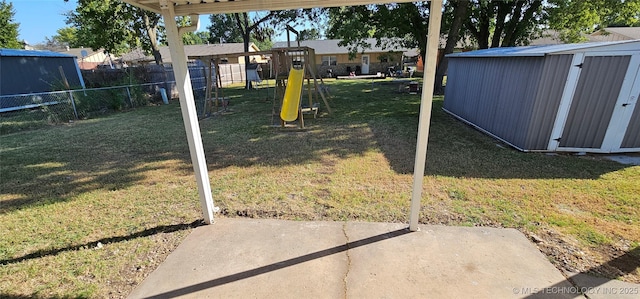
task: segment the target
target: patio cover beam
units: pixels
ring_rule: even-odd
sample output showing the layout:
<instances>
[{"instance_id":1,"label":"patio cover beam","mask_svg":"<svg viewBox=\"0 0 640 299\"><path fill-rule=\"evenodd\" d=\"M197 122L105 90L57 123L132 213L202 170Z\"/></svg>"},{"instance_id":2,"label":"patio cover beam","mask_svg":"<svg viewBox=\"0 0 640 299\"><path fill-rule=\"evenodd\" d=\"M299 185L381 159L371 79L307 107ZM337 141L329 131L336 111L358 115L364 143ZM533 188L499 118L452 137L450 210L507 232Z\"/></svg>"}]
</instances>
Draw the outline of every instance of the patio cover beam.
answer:
<instances>
[{"instance_id":1,"label":"patio cover beam","mask_svg":"<svg viewBox=\"0 0 640 299\"><path fill-rule=\"evenodd\" d=\"M325 7L358 6L357 5L415 2L415 0L353 0L349 1L341 0L237 0L233 1L225 0L169 0L174 6L175 14L179 16L194 14L215 14L234 13L254 11L272 11L304 8L302 9ZM161 0L123 0L123 1L150 11L161 13L160 4Z\"/></svg>"}]
</instances>

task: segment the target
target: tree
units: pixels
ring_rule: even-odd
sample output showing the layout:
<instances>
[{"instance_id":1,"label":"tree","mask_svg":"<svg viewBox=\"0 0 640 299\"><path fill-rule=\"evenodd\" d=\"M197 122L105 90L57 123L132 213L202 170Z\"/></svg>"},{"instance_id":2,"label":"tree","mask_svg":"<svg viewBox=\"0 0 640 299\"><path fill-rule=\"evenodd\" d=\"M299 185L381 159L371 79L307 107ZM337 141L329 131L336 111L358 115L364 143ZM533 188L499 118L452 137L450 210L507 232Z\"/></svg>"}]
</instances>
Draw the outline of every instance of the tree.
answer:
<instances>
[{"instance_id":1,"label":"tree","mask_svg":"<svg viewBox=\"0 0 640 299\"><path fill-rule=\"evenodd\" d=\"M528 44L530 40L539 36L541 32L542 25L546 23L546 13L545 13L542 0L473 0L471 5L470 16L465 24L465 27L473 38L478 44L478 49L485 49L491 47L499 47L514 46Z\"/></svg>"},{"instance_id":2,"label":"tree","mask_svg":"<svg viewBox=\"0 0 640 299\"><path fill-rule=\"evenodd\" d=\"M15 13L12 2L7 4L5 0L0 1L0 48L11 48L18 49L22 48L23 44L18 38L19 30L19 23L14 22L14 17Z\"/></svg>"},{"instance_id":3,"label":"tree","mask_svg":"<svg viewBox=\"0 0 640 299\"><path fill-rule=\"evenodd\" d=\"M526 44L541 32L540 25L546 21L546 16L542 8L543 0L451 0L445 2L442 32L448 41L440 55L452 53L461 36L469 36L478 43L480 48ZM331 38L342 39L341 45L349 45L352 55L367 47L366 38L377 38L377 46L387 46L398 45L408 48L418 48L424 62L429 13L428 2L411 3L391 4L333 8L329 9L329 27L327 35ZM447 68L447 60L442 55L438 66L435 91L442 92L441 83Z\"/></svg>"},{"instance_id":4,"label":"tree","mask_svg":"<svg viewBox=\"0 0 640 299\"><path fill-rule=\"evenodd\" d=\"M461 0L449 3L445 8L445 15L448 16L452 14L454 16L445 18L445 28L448 28L446 43L443 51L439 51L438 64L436 69L436 73L434 91L435 94L444 94L444 87L443 85L444 77L448 68L448 58L445 56L453 52L461 36L464 21L467 19L470 2L469 0Z\"/></svg>"},{"instance_id":5,"label":"tree","mask_svg":"<svg viewBox=\"0 0 640 299\"><path fill-rule=\"evenodd\" d=\"M428 23L429 6L427 2L359 6L328 8L328 23L327 38L342 39L340 45L349 47L352 58L356 53L372 46L365 41L369 38L377 38L377 47L390 48L397 46L425 49Z\"/></svg>"},{"instance_id":6,"label":"tree","mask_svg":"<svg viewBox=\"0 0 640 299\"><path fill-rule=\"evenodd\" d=\"M299 34L297 38L298 41L311 40L318 40L322 38L321 34L319 30L315 28L308 28L310 29L305 29L299 32Z\"/></svg>"},{"instance_id":7,"label":"tree","mask_svg":"<svg viewBox=\"0 0 640 299\"><path fill-rule=\"evenodd\" d=\"M46 49L52 50L54 51L64 49L67 47L74 48L83 46L78 42L77 35L77 29L74 27L64 27L57 30L55 35L51 37L45 37L45 43L41 46Z\"/></svg>"},{"instance_id":8,"label":"tree","mask_svg":"<svg viewBox=\"0 0 640 299\"><path fill-rule=\"evenodd\" d=\"M209 43L238 43L243 42L242 37L240 30L237 25L233 14L214 14L210 15L210 19L211 25L207 28L210 34L209 37Z\"/></svg>"},{"instance_id":9,"label":"tree","mask_svg":"<svg viewBox=\"0 0 640 299\"><path fill-rule=\"evenodd\" d=\"M188 32L183 34L183 44L188 45L198 45L205 44L209 43L210 37L210 33L207 31L200 31L198 32Z\"/></svg>"},{"instance_id":10,"label":"tree","mask_svg":"<svg viewBox=\"0 0 640 299\"><path fill-rule=\"evenodd\" d=\"M287 10L283 11L273 11L249 14L250 13L238 13L222 15L214 15L210 16L211 24L209 28L211 41L215 43L230 42L242 42L243 46L244 52L249 52L249 47L251 42L258 44L263 50L271 47L271 38L275 32L275 28L279 28L283 27L290 22L294 22L301 16L310 15L316 10ZM250 62L248 56L245 56L245 68L247 68ZM252 88L250 81L247 81L245 88L250 89Z\"/></svg>"},{"instance_id":11,"label":"tree","mask_svg":"<svg viewBox=\"0 0 640 299\"><path fill-rule=\"evenodd\" d=\"M187 32L183 33L182 38L184 45L192 45L205 44L209 43L210 35L210 31L201 31L197 32ZM176 17L176 22L179 27L186 27L192 25L192 21L191 17L181 16ZM165 44L167 43L164 36L160 36L160 44ZM163 29L165 27L159 26Z\"/></svg>"},{"instance_id":12,"label":"tree","mask_svg":"<svg viewBox=\"0 0 640 299\"><path fill-rule=\"evenodd\" d=\"M589 1L569 0L548 0L549 24L549 28L560 32L560 39L566 42L579 42L587 39L582 34L590 34L599 29L608 27L629 26L640 26L640 0L593 0Z\"/></svg>"},{"instance_id":13,"label":"tree","mask_svg":"<svg viewBox=\"0 0 640 299\"><path fill-rule=\"evenodd\" d=\"M76 28L78 43L96 50L102 48L109 52L117 55L141 46L144 50L152 53L157 64L161 64L162 60L158 47L158 33L161 16L117 0L78 0L78 5L75 11L70 12L67 16L67 23Z\"/></svg>"}]
</instances>

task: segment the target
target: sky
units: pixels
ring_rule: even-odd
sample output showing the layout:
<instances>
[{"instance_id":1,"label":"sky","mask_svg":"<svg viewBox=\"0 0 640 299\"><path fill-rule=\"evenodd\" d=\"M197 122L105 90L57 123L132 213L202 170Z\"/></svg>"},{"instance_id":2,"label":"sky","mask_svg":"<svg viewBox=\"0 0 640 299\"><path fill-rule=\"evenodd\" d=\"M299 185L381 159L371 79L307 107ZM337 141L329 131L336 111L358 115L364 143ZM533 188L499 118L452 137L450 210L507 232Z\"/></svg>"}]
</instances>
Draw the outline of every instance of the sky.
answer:
<instances>
[{"instance_id":1,"label":"sky","mask_svg":"<svg viewBox=\"0 0 640 299\"><path fill-rule=\"evenodd\" d=\"M33 45L44 42L46 37L53 37L58 29L69 26L65 22L66 17L63 15L69 11L75 10L77 4L77 0L70 0L66 2L63 0L8 0L7 2L13 3L13 7L15 12L14 21L19 23L19 39L26 40L28 44ZM211 24L209 20L209 15L200 15L200 31L204 31ZM274 38L276 40L286 40L286 36L282 33Z\"/></svg>"},{"instance_id":2,"label":"sky","mask_svg":"<svg viewBox=\"0 0 640 299\"><path fill-rule=\"evenodd\" d=\"M77 5L77 0L69 0L67 3L62 0L8 0L13 6L15 12L14 21L19 23L19 39L26 40L29 44L33 45L44 42L46 37L53 37L58 29L69 26L65 22L65 18L64 13L75 9ZM208 15L202 15L200 18L200 31L205 30L210 24Z\"/></svg>"}]
</instances>

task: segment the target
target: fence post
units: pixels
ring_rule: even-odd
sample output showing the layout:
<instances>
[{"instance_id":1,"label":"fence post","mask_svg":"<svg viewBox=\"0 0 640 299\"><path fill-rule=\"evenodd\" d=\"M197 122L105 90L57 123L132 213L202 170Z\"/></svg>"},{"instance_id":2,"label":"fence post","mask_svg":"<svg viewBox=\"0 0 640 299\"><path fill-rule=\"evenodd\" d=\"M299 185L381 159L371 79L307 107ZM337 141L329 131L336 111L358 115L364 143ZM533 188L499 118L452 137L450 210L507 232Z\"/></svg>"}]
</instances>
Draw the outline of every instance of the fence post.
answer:
<instances>
[{"instance_id":1,"label":"fence post","mask_svg":"<svg viewBox=\"0 0 640 299\"><path fill-rule=\"evenodd\" d=\"M70 98L72 106L74 113L75 119L77 120L79 119L76 107L74 98L72 93L73 93L72 91L68 91Z\"/></svg>"},{"instance_id":2,"label":"fence post","mask_svg":"<svg viewBox=\"0 0 640 299\"><path fill-rule=\"evenodd\" d=\"M126 86L126 90L128 98L130 103L130 107L133 108L134 108L134 107L132 99L130 92L130 91L129 87L131 86Z\"/></svg>"},{"instance_id":3,"label":"fence post","mask_svg":"<svg viewBox=\"0 0 640 299\"><path fill-rule=\"evenodd\" d=\"M233 71L231 66L229 63L228 67L229 65L229 72L231 77L231 81L232 85L234 82L235 84L233 76Z\"/></svg>"}]
</instances>

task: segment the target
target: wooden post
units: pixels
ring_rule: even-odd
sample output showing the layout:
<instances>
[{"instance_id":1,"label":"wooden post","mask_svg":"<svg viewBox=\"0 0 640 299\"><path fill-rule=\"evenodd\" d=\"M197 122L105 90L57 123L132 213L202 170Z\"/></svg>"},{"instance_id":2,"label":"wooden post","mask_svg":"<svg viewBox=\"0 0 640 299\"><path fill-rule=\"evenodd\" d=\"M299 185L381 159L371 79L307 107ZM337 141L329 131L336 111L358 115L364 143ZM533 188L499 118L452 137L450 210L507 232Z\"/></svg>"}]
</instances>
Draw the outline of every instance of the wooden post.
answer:
<instances>
[{"instance_id":1,"label":"wooden post","mask_svg":"<svg viewBox=\"0 0 640 299\"><path fill-rule=\"evenodd\" d=\"M187 69L187 59L181 37L178 31L173 3L168 1L161 1L162 14L166 29L166 36L173 64L174 73L180 101L180 105L190 151L191 159L193 166L197 183L204 222L208 224L213 223L213 213L216 208L214 207L207 167L201 136L188 67Z\"/></svg>"},{"instance_id":2,"label":"wooden post","mask_svg":"<svg viewBox=\"0 0 640 299\"><path fill-rule=\"evenodd\" d=\"M437 58L442 14L442 0L432 0L430 6L430 13L425 64L423 82L423 86L419 118L417 145L416 150L413 180L413 189L412 193L410 215L409 219L411 231L418 231L418 225L420 206L425 169L428 139L431 115Z\"/></svg>"},{"instance_id":3,"label":"wooden post","mask_svg":"<svg viewBox=\"0 0 640 299\"><path fill-rule=\"evenodd\" d=\"M62 66L59 66L59 71L61 75L63 82L63 83L68 91L74 114L74 116L76 120L79 119L75 103L75 99L74 98L69 84L65 74Z\"/></svg>"},{"instance_id":4,"label":"wooden post","mask_svg":"<svg viewBox=\"0 0 640 299\"><path fill-rule=\"evenodd\" d=\"M207 115L209 104L211 100L211 78L210 76L211 72L207 71L206 67L203 67L203 71L205 76L205 92L204 105L201 117L206 117ZM206 58L202 60L204 64L208 65L210 69L211 67L210 59Z\"/></svg>"}]
</instances>

